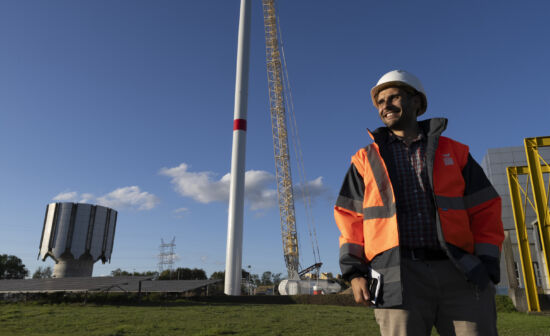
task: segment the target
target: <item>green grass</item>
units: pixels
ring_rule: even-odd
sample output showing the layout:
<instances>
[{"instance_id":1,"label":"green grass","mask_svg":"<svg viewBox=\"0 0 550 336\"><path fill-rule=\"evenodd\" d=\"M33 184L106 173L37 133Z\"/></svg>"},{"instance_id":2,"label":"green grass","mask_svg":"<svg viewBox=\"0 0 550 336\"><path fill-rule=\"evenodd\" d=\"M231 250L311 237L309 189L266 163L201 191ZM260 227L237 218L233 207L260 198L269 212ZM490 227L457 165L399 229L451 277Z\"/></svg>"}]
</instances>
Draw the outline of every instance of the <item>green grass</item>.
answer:
<instances>
[{"instance_id":1,"label":"green grass","mask_svg":"<svg viewBox=\"0 0 550 336\"><path fill-rule=\"evenodd\" d=\"M375 334L377 329L371 310L359 307L347 307L308 305L261 305L247 304L239 305L199 304L193 304L166 307L118 306L46 305L36 305L14 304L0 306L0 335L158 335L321 335L342 330L335 324L346 324L346 329L357 331L347 335L356 335Z\"/></svg>"},{"instance_id":2,"label":"green grass","mask_svg":"<svg viewBox=\"0 0 550 336\"><path fill-rule=\"evenodd\" d=\"M372 309L358 306L346 306L286 304L215 303L188 301L162 306L157 305L151 306L127 305L126 306L69 304L36 304L28 303L0 304L0 336L23 335L27 336L38 335L92 335L111 336L134 335L310 335L378 335L378 328L375 322ZM550 316L532 315L515 312L499 312L498 321L500 335L550 335Z\"/></svg>"}]
</instances>

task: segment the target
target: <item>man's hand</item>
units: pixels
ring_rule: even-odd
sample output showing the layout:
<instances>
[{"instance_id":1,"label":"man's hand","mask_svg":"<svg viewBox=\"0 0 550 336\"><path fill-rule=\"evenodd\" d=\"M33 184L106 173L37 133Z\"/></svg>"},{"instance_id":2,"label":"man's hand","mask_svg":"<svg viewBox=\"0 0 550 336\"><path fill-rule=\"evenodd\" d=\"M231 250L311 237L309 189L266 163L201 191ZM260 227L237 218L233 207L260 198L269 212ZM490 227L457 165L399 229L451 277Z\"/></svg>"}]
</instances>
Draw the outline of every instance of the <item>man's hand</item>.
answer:
<instances>
[{"instance_id":1,"label":"man's hand","mask_svg":"<svg viewBox=\"0 0 550 336\"><path fill-rule=\"evenodd\" d=\"M364 304L368 306L371 306L370 297L367 287L367 279L361 276L359 277L353 278L351 281L352 289L354 296L355 302Z\"/></svg>"}]
</instances>

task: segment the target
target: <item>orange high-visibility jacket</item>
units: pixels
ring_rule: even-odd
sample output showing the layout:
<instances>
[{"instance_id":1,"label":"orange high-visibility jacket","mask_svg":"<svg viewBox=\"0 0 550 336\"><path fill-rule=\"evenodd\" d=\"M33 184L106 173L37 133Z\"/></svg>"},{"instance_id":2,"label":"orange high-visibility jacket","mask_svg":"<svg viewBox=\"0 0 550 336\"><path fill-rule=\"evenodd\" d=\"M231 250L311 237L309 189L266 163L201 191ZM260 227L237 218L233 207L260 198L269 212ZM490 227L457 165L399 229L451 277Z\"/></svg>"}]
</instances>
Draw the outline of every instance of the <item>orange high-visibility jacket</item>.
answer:
<instances>
[{"instance_id":1,"label":"orange high-visibility jacket","mask_svg":"<svg viewBox=\"0 0 550 336\"><path fill-rule=\"evenodd\" d=\"M437 118L418 122L427 137L426 160L429 178L437 211L435 215L439 242L456 266L463 272L467 279L483 289L490 280L497 284L500 276L499 259L504 234L501 218L501 200L481 168L471 156L467 146L440 135L446 129L447 119ZM340 265L343 277L348 280L366 273L368 265L383 274L383 292L378 306L387 307L402 304L402 291L400 269L399 234L394 193L387 168L392 156L384 147L388 134L388 128L380 128L370 134L375 141L352 156L352 164L346 176L334 209L335 219L340 231Z\"/></svg>"}]
</instances>

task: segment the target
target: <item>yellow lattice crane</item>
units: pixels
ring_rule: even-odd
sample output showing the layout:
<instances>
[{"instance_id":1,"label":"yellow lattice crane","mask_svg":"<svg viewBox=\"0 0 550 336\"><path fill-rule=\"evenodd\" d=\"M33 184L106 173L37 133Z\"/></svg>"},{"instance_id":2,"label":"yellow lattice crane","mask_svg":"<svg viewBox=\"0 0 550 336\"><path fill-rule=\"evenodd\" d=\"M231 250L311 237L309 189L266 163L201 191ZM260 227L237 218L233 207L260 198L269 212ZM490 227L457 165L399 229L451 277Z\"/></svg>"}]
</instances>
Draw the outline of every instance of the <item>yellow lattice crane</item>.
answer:
<instances>
[{"instance_id":1,"label":"yellow lattice crane","mask_svg":"<svg viewBox=\"0 0 550 336\"><path fill-rule=\"evenodd\" d=\"M270 107L271 122L272 126L278 197L278 202L280 214L284 257L289 279L299 279L299 254L293 191L293 187L290 166L288 137L284 96L283 77L282 65L278 39L277 20L275 9L274 0L263 0L264 26L265 30L267 71Z\"/></svg>"}]
</instances>

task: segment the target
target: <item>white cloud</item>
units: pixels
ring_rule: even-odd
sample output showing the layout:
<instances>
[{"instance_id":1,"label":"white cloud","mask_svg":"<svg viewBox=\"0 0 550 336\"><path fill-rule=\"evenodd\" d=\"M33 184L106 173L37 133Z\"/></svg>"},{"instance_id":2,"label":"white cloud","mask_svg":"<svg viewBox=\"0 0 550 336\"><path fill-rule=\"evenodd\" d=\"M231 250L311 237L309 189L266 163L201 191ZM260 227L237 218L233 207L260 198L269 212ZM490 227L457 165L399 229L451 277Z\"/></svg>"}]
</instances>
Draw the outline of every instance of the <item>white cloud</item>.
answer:
<instances>
[{"instance_id":1,"label":"white cloud","mask_svg":"<svg viewBox=\"0 0 550 336\"><path fill-rule=\"evenodd\" d=\"M187 208L180 208L176 209L172 212L177 213L182 213L187 212L190 210Z\"/></svg>"},{"instance_id":2,"label":"white cloud","mask_svg":"<svg viewBox=\"0 0 550 336\"><path fill-rule=\"evenodd\" d=\"M312 200L327 193L328 189L323 185L323 178L320 176L313 180L309 181L305 183L305 187L301 184L295 185L294 190L295 199L303 201L305 200L303 199L309 197L309 199Z\"/></svg>"},{"instance_id":3,"label":"white cloud","mask_svg":"<svg viewBox=\"0 0 550 336\"><path fill-rule=\"evenodd\" d=\"M119 188L103 196L98 197L97 200L99 204L114 208L136 208L139 210L149 210L155 207L159 203L159 199L154 195L144 191L142 192L138 186L130 186L128 187Z\"/></svg>"},{"instance_id":4,"label":"white cloud","mask_svg":"<svg viewBox=\"0 0 550 336\"><path fill-rule=\"evenodd\" d=\"M63 192L53 197L53 201L68 202L75 201L78 197L78 193L73 191L74 192Z\"/></svg>"},{"instance_id":5,"label":"white cloud","mask_svg":"<svg viewBox=\"0 0 550 336\"><path fill-rule=\"evenodd\" d=\"M271 208L277 206L277 191L272 186L275 182L275 176L268 172L264 171L252 170L245 172L245 199L249 202L251 210L257 210ZM231 174L227 174L229 180Z\"/></svg>"},{"instance_id":6,"label":"white cloud","mask_svg":"<svg viewBox=\"0 0 550 336\"><path fill-rule=\"evenodd\" d=\"M178 166L171 168L162 168L159 173L166 176L170 177L175 190L182 196L191 198L201 203L222 202L228 202L229 197L230 179L230 174L228 173L216 180L216 174L207 171L201 172L191 172L187 164L183 163ZM272 208L277 206L277 192L275 184L276 180L274 175L266 171L256 170L250 170L245 173L245 198L252 210L258 210ZM318 196L326 191L322 181L322 176L306 184L309 190L310 199ZM298 199L302 199L301 195L302 186L295 186L295 194L298 187L300 195L296 195Z\"/></svg>"},{"instance_id":7,"label":"white cloud","mask_svg":"<svg viewBox=\"0 0 550 336\"><path fill-rule=\"evenodd\" d=\"M95 199L94 195L89 193L82 193L80 197L80 203L93 203Z\"/></svg>"},{"instance_id":8,"label":"white cloud","mask_svg":"<svg viewBox=\"0 0 550 336\"><path fill-rule=\"evenodd\" d=\"M213 180L213 173L209 172L200 172L196 173L187 171L188 167L184 162L178 166L173 168L163 168L160 170L160 174L170 177L176 191L183 196L189 197L201 203L208 203L216 201L225 201L229 192L229 179L225 180L225 176L220 180L217 181Z\"/></svg>"},{"instance_id":9,"label":"white cloud","mask_svg":"<svg viewBox=\"0 0 550 336\"><path fill-rule=\"evenodd\" d=\"M138 186L129 186L116 189L110 193L97 197L89 193L83 193L79 195L77 192L67 192L61 193L53 197L54 201L89 203L97 204L113 208L117 210L124 208L131 208L139 210L149 210L155 207L159 203L159 199L154 195L144 191L141 191Z\"/></svg>"},{"instance_id":10,"label":"white cloud","mask_svg":"<svg viewBox=\"0 0 550 336\"><path fill-rule=\"evenodd\" d=\"M180 208L173 210L174 216L174 217L179 219L184 218L184 215L188 213L190 209L183 207L181 208Z\"/></svg>"}]
</instances>

